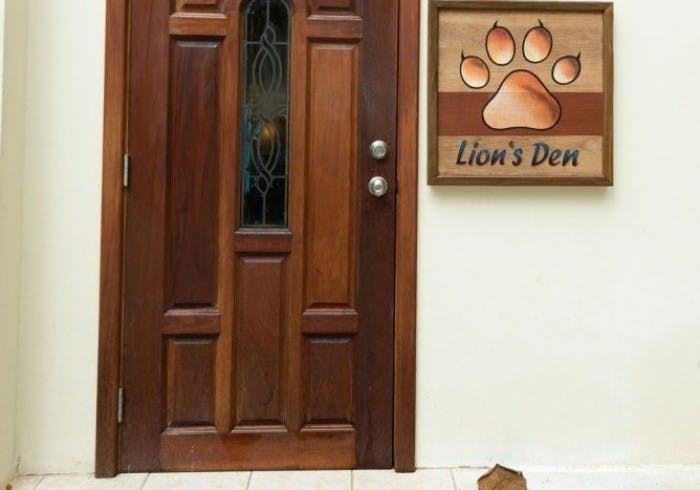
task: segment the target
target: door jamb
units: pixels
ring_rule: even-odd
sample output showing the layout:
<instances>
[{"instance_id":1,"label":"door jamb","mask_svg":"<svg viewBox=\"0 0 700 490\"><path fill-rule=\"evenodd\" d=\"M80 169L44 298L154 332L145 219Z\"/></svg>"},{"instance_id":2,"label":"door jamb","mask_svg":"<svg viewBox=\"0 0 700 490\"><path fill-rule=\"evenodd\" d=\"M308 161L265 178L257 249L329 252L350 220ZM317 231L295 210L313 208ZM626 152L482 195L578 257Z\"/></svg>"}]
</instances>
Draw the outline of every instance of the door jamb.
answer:
<instances>
[{"instance_id":1,"label":"door jamb","mask_svg":"<svg viewBox=\"0 0 700 490\"><path fill-rule=\"evenodd\" d=\"M117 408L121 371L121 335L125 200L122 182L123 157L126 152L128 81L128 22L129 0L106 0L106 28L102 208L99 337L95 471L96 477L112 477L118 473L118 441ZM394 376L394 469L399 472L415 471L416 336L418 150L418 114L420 0L399 0L397 152L397 191Z\"/></svg>"},{"instance_id":2,"label":"door jamb","mask_svg":"<svg viewBox=\"0 0 700 490\"><path fill-rule=\"evenodd\" d=\"M122 175L123 156L126 152L126 118L128 62L128 12L129 0L106 0L106 36L104 98L102 210L98 370L95 470L96 477L112 477L118 473L118 446L119 434L117 420L118 389L120 385L122 305L122 259L124 254L123 227L125 202Z\"/></svg>"},{"instance_id":3,"label":"door jamb","mask_svg":"<svg viewBox=\"0 0 700 490\"><path fill-rule=\"evenodd\" d=\"M419 69L420 35L420 0L399 0L398 82L397 103L397 180L398 184L396 218L396 259L394 363L394 467L397 472L415 472L416 361L417 254L418 174Z\"/></svg>"}]
</instances>

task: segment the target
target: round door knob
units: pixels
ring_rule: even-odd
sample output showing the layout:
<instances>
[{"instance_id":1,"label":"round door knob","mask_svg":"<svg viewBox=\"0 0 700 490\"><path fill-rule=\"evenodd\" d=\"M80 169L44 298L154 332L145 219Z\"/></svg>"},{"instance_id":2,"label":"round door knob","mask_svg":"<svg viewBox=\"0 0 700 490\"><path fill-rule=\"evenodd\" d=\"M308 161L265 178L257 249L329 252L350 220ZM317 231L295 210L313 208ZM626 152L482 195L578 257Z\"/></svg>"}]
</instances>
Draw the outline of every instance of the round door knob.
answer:
<instances>
[{"instance_id":1,"label":"round door knob","mask_svg":"<svg viewBox=\"0 0 700 490\"><path fill-rule=\"evenodd\" d=\"M388 191L389 186L387 181L383 177L375 176L369 182L369 186L368 186L370 194L375 197L381 197L385 195Z\"/></svg>"},{"instance_id":2,"label":"round door knob","mask_svg":"<svg viewBox=\"0 0 700 490\"><path fill-rule=\"evenodd\" d=\"M384 141L378 140L372 143L370 147L370 153L373 159L378 160L382 160L386 158L388 154L389 150L388 144Z\"/></svg>"}]
</instances>

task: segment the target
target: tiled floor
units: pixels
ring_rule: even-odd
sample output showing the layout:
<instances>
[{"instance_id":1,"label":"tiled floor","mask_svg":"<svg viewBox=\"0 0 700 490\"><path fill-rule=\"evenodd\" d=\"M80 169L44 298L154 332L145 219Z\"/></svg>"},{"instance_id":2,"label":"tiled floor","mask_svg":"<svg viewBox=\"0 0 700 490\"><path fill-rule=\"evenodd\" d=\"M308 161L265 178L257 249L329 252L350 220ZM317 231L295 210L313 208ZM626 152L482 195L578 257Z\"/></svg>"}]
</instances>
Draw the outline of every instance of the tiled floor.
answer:
<instances>
[{"instance_id":1,"label":"tiled floor","mask_svg":"<svg viewBox=\"0 0 700 490\"><path fill-rule=\"evenodd\" d=\"M296 490L300 489L323 490L467 490L476 489L476 478L485 472L484 470L459 470L459 477L450 469L417 470L414 474L398 474L392 471L324 471L268 472L136 474L120 475L114 479L95 479L88 475L55 475L18 477L12 484L12 490L199 490ZM462 474L466 471L473 473L473 477ZM457 478L462 484L457 487Z\"/></svg>"},{"instance_id":2,"label":"tiled floor","mask_svg":"<svg viewBox=\"0 0 700 490\"><path fill-rule=\"evenodd\" d=\"M120 475L116 478L97 480L88 475L55 475L18 477L12 484L11 490L242 490L477 490L477 479L488 470L469 468L420 470L411 474L398 474L392 471L339 471L271 472L137 474ZM700 466L672 466L668 467L620 467L593 469L571 469L567 470L539 467L524 472L529 490L700 490Z\"/></svg>"}]
</instances>

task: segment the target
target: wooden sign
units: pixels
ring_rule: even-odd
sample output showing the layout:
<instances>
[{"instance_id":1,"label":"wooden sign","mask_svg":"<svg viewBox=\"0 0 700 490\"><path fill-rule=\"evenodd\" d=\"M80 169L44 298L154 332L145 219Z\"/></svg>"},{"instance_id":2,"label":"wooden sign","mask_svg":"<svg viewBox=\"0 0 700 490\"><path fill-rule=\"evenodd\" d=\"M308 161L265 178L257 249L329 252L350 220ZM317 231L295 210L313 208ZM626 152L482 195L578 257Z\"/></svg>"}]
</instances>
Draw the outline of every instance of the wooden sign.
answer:
<instances>
[{"instance_id":1,"label":"wooden sign","mask_svg":"<svg viewBox=\"0 0 700 490\"><path fill-rule=\"evenodd\" d=\"M429 184L486 185L612 185L613 95L612 3L520 2L431 0L429 15L430 28L429 87Z\"/></svg>"}]
</instances>

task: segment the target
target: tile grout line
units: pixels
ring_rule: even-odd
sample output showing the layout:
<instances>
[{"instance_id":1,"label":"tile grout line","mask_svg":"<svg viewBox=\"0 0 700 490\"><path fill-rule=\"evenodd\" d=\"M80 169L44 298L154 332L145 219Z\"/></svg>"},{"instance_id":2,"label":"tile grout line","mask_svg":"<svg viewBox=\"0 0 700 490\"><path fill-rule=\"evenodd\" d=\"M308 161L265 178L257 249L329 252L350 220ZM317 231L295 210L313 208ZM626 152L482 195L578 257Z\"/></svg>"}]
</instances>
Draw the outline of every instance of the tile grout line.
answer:
<instances>
[{"instance_id":1,"label":"tile grout line","mask_svg":"<svg viewBox=\"0 0 700 490\"><path fill-rule=\"evenodd\" d=\"M454 468L451 468L449 469L453 485L454 490L458 490L457 486L456 481L455 475Z\"/></svg>"},{"instance_id":2,"label":"tile grout line","mask_svg":"<svg viewBox=\"0 0 700 490\"><path fill-rule=\"evenodd\" d=\"M350 484L350 490L354 490L354 480L355 470L350 470L350 477L351 475Z\"/></svg>"},{"instance_id":3,"label":"tile grout line","mask_svg":"<svg viewBox=\"0 0 700 490\"><path fill-rule=\"evenodd\" d=\"M39 480L34 487L34 490L38 490L39 488L39 487L44 480L46 476L47 475L40 475L40 479Z\"/></svg>"},{"instance_id":4,"label":"tile grout line","mask_svg":"<svg viewBox=\"0 0 700 490\"><path fill-rule=\"evenodd\" d=\"M149 479L151 475L151 473L147 473L147 474L144 480L139 489L139 490L143 490L145 488L146 484Z\"/></svg>"},{"instance_id":5,"label":"tile grout line","mask_svg":"<svg viewBox=\"0 0 700 490\"><path fill-rule=\"evenodd\" d=\"M246 484L245 490L249 490L252 479L253 473L253 471L250 471L249 474Z\"/></svg>"}]
</instances>

